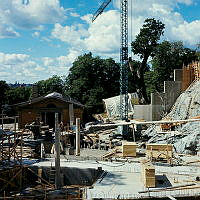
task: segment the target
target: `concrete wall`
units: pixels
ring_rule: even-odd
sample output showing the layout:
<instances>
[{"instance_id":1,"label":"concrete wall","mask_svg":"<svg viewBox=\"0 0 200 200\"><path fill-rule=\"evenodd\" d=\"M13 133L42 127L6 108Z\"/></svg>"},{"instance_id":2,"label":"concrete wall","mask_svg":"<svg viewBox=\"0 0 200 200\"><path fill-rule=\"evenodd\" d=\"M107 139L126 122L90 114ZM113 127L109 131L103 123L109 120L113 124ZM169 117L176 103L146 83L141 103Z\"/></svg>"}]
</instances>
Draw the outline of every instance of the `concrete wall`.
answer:
<instances>
[{"instance_id":1,"label":"concrete wall","mask_svg":"<svg viewBox=\"0 0 200 200\"><path fill-rule=\"evenodd\" d=\"M176 100L181 93L182 83L182 69L177 69L179 70L174 70L174 81L165 81L164 84L164 91L161 93L152 93L151 96L151 104L147 105L134 105L134 118L137 119L143 119L148 121L155 120L160 120L164 115L168 113L174 104Z\"/></svg>"},{"instance_id":2,"label":"concrete wall","mask_svg":"<svg viewBox=\"0 0 200 200\"><path fill-rule=\"evenodd\" d=\"M152 106L150 105L134 105L134 119L144 119L150 121L152 120Z\"/></svg>"}]
</instances>

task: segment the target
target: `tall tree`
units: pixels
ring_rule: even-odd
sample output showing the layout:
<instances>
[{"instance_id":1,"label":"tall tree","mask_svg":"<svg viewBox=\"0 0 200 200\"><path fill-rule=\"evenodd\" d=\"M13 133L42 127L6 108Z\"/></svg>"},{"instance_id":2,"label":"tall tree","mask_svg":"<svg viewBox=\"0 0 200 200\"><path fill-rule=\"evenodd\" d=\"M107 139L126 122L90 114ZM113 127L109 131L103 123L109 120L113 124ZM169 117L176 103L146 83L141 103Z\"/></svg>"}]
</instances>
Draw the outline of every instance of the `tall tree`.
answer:
<instances>
[{"instance_id":1,"label":"tall tree","mask_svg":"<svg viewBox=\"0 0 200 200\"><path fill-rule=\"evenodd\" d=\"M119 70L119 64L115 63L115 62L112 58L106 59L102 59L99 57L93 57L91 52L78 57L74 62L70 70L68 75L67 80L68 89L66 90L67 94L83 103L89 111L89 115L96 113L103 112L103 108L102 99L107 98L114 96L119 95L119 79L120 75Z\"/></svg>"},{"instance_id":2,"label":"tall tree","mask_svg":"<svg viewBox=\"0 0 200 200\"><path fill-rule=\"evenodd\" d=\"M155 53L156 48L160 39L161 35L163 35L165 26L162 22L153 18L149 18L144 21L143 27L140 29L140 33L136 36L135 42L134 40L131 44L133 53L136 55L140 56L142 60L141 64L138 68L132 69L133 73L134 73L138 83L138 92L143 96L145 103L150 103L149 99L147 95L146 88L144 80L144 74L147 68L147 62L150 56L153 57Z\"/></svg>"}]
</instances>

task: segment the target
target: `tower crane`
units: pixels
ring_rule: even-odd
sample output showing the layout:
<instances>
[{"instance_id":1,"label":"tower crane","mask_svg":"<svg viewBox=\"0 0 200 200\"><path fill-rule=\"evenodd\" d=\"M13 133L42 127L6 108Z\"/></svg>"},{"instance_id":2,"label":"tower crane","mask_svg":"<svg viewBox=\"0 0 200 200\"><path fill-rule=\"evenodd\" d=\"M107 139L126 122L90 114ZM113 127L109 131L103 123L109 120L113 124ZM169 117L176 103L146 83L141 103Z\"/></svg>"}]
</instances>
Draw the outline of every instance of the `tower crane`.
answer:
<instances>
[{"instance_id":1,"label":"tower crane","mask_svg":"<svg viewBox=\"0 0 200 200\"><path fill-rule=\"evenodd\" d=\"M120 119L123 120L128 120L128 66L127 68L128 62L128 0L120 0L120 24L121 38L120 57ZM99 15L103 13L104 10L109 4L112 0L105 0L93 16L92 21L93 22Z\"/></svg>"}]
</instances>

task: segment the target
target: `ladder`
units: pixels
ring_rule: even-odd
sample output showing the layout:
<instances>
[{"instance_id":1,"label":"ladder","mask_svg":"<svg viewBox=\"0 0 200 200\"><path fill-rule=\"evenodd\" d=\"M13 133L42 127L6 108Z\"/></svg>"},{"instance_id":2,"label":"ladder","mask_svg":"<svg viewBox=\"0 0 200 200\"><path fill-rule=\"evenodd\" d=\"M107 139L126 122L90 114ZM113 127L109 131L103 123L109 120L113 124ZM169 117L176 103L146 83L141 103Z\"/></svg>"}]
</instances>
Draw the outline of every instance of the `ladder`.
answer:
<instances>
[{"instance_id":1,"label":"ladder","mask_svg":"<svg viewBox=\"0 0 200 200\"><path fill-rule=\"evenodd\" d=\"M51 184L55 184L55 177L56 171L55 167L52 167L52 162L51 165L49 176L49 183Z\"/></svg>"}]
</instances>

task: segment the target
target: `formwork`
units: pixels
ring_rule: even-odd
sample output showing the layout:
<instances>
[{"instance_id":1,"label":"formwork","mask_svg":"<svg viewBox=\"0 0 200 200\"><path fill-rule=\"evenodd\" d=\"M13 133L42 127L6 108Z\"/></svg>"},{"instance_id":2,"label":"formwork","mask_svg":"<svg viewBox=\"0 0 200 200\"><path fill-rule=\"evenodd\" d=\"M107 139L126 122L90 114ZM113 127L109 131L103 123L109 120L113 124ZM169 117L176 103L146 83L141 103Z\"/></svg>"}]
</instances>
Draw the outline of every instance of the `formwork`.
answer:
<instances>
[{"instance_id":1,"label":"formwork","mask_svg":"<svg viewBox=\"0 0 200 200\"><path fill-rule=\"evenodd\" d=\"M183 74L182 78L183 76L182 83L182 91L185 91L190 85L193 81L195 81L200 80L200 62L198 61L194 62L191 62L193 63L186 65L188 66L183 66Z\"/></svg>"}]
</instances>

